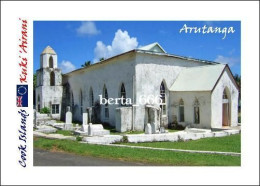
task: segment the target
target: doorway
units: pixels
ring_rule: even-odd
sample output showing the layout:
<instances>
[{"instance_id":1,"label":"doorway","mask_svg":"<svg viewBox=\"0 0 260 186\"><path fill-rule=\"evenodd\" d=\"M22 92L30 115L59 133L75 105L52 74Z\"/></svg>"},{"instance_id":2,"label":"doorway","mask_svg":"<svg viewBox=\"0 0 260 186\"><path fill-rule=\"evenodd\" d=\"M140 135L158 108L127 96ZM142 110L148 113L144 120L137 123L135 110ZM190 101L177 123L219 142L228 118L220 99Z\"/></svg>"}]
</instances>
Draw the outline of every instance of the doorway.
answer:
<instances>
[{"instance_id":1,"label":"doorway","mask_svg":"<svg viewBox=\"0 0 260 186\"><path fill-rule=\"evenodd\" d=\"M230 95L226 87L223 92L222 105L222 125L223 127L230 126Z\"/></svg>"}]
</instances>

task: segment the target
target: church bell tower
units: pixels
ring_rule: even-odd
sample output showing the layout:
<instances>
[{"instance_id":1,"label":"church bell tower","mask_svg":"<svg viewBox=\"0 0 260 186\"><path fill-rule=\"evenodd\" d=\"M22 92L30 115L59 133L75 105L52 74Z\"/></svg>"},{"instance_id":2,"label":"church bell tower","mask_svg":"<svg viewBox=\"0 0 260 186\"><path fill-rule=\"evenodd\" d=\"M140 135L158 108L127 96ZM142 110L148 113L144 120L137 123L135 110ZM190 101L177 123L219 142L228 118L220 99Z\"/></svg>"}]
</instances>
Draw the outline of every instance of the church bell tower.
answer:
<instances>
[{"instance_id":1,"label":"church bell tower","mask_svg":"<svg viewBox=\"0 0 260 186\"><path fill-rule=\"evenodd\" d=\"M61 71L58 67L58 63L57 56L56 52L49 46L47 46L43 51L40 56L40 67L41 68L36 71L37 80L36 87L36 94L35 98L36 108L38 112L40 112L42 108L46 107L50 109L50 113L53 119L60 119L61 112L62 94L63 90L62 81L62 76Z\"/></svg>"}]
</instances>

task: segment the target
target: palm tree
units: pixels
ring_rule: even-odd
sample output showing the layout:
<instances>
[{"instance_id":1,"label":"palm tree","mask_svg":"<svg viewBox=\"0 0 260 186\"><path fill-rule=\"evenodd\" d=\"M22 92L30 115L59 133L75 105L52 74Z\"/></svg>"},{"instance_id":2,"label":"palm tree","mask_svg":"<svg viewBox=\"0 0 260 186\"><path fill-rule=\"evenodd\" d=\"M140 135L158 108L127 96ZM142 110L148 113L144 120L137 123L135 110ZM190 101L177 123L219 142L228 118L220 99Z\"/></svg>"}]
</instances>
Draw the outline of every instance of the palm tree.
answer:
<instances>
[{"instance_id":1,"label":"palm tree","mask_svg":"<svg viewBox=\"0 0 260 186\"><path fill-rule=\"evenodd\" d=\"M91 61L87 61L82 65L80 66L84 68L85 67L87 67L91 65Z\"/></svg>"},{"instance_id":2,"label":"palm tree","mask_svg":"<svg viewBox=\"0 0 260 186\"><path fill-rule=\"evenodd\" d=\"M105 58L103 57L98 60L101 61L105 60Z\"/></svg>"},{"instance_id":3,"label":"palm tree","mask_svg":"<svg viewBox=\"0 0 260 186\"><path fill-rule=\"evenodd\" d=\"M241 85L241 75L235 74L234 78L236 82L240 89Z\"/></svg>"}]
</instances>

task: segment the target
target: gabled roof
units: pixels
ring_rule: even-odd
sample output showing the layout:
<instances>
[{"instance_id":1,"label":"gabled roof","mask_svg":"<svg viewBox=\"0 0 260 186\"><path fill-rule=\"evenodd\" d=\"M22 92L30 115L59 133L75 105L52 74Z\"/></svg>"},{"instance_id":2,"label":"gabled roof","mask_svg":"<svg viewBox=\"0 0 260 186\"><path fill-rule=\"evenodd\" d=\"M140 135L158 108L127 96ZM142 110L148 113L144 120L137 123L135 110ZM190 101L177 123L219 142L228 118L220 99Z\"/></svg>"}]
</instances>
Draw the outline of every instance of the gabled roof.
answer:
<instances>
[{"instance_id":1,"label":"gabled roof","mask_svg":"<svg viewBox=\"0 0 260 186\"><path fill-rule=\"evenodd\" d=\"M209 91L213 90L214 87L222 73L226 66L226 65L222 64L218 64L216 65L208 65L196 67L193 67L187 68L182 71L181 71L173 85L170 87L170 91Z\"/></svg>"},{"instance_id":2,"label":"gabled roof","mask_svg":"<svg viewBox=\"0 0 260 186\"><path fill-rule=\"evenodd\" d=\"M56 55L56 52L49 46L47 46L43 51L41 54L41 55L44 54L51 54Z\"/></svg>"},{"instance_id":3,"label":"gabled roof","mask_svg":"<svg viewBox=\"0 0 260 186\"><path fill-rule=\"evenodd\" d=\"M138 48L139 50L143 50L155 52L162 53L168 53L159 45L160 44L156 42L151 44Z\"/></svg>"}]
</instances>

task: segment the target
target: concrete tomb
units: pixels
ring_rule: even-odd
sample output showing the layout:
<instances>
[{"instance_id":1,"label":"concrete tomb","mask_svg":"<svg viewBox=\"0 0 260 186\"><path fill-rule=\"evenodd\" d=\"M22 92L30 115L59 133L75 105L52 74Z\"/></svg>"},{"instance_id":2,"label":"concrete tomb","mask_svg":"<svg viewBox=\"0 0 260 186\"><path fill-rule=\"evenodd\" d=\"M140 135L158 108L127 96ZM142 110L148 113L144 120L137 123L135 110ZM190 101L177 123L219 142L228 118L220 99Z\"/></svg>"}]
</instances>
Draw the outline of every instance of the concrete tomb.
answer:
<instances>
[{"instance_id":1,"label":"concrete tomb","mask_svg":"<svg viewBox=\"0 0 260 186\"><path fill-rule=\"evenodd\" d=\"M72 119L72 114L70 110L70 108L68 105L67 109L65 121L64 128L62 129L67 130L73 130Z\"/></svg>"},{"instance_id":2,"label":"concrete tomb","mask_svg":"<svg viewBox=\"0 0 260 186\"><path fill-rule=\"evenodd\" d=\"M109 130L105 130L102 125L103 124L95 124L89 123L88 128L88 135L91 136L100 136L109 135L110 133L110 131Z\"/></svg>"},{"instance_id":3,"label":"concrete tomb","mask_svg":"<svg viewBox=\"0 0 260 186\"><path fill-rule=\"evenodd\" d=\"M152 134L152 130L151 125L150 123L147 123L145 129L145 134Z\"/></svg>"}]
</instances>

